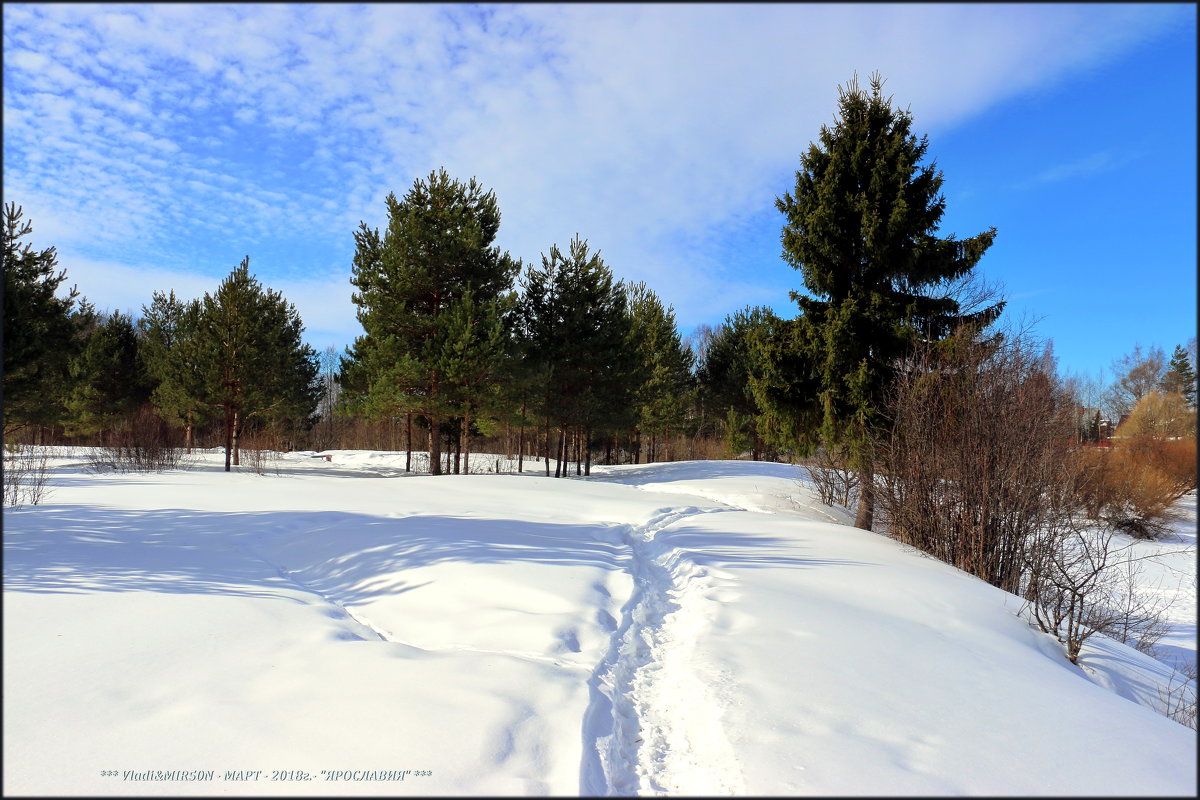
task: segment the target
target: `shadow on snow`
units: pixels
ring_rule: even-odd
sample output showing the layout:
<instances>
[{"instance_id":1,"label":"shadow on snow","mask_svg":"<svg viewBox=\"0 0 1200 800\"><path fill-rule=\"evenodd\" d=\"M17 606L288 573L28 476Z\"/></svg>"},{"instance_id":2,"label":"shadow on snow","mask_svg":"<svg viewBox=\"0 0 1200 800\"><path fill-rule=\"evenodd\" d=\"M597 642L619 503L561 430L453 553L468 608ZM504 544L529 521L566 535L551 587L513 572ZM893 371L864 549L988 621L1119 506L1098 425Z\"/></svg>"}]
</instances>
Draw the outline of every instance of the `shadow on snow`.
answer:
<instances>
[{"instance_id":1,"label":"shadow on snow","mask_svg":"<svg viewBox=\"0 0 1200 800\"><path fill-rule=\"evenodd\" d=\"M9 517L4 537L4 585L6 591L61 593L136 591L286 597L298 587L333 595L346 605L417 588L408 574L413 569L442 563L483 564L516 563L588 566L617 571L626 569L631 554L620 533L628 527L620 524L551 523L428 515L393 517L335 511L214 512L176 509L141 511L70 505L44 505L22 511L19 520ZM746 568L764 567L877 566L860 562L798 556L802 542L752 534L715 532L688 527L686 519L667 532L697 563Z\"/></svg>"}]
</instances>

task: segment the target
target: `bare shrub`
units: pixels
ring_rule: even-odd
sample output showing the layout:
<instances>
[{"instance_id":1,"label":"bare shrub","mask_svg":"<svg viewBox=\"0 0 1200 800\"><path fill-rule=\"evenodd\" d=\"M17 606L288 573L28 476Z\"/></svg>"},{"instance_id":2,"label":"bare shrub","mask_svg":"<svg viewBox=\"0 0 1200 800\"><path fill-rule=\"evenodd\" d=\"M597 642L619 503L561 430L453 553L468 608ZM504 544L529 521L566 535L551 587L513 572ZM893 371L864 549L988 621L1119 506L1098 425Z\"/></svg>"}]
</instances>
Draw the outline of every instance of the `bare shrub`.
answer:
<instances>
[{"instance_id":1,"label":"bare shrub","mask_svg":"<svg viewBox=\"0 0 1200 800\"><path fill-rule=\"evenodd\" d=\"M858 471L851 467L848 448L844 447L829 449L822 447L818 449L805 465L806 470L816 488L821 502L830 505L836 505L849 509L857 500L857 490L860 477Z\"/></svg>"},{"instance_id":2,"label":"bare shrub","mask_svg":"<svg viewBox=\"0 0 1200 800\"><path fill-rule=\"evenodd\" d=\"M1029 615L1042 631L1054 635L1065 646L1067 659L1076 664L1083 643L1094 634L1119 623L1102 603L1105 577L1115 557L1116 549L1111 546L1115 532L1112 528L1093 535L1072 525L1061 528L1053 528L1041 531L1028 542L1024 594Z\"/></svg>"},{"instance_id":3,"label":"bare shrub","mask_svg":"<svg viewBox=\"0 0 1200 800\"><path fill-rule=\"evenodd\" d=\"M1186 401L1180 393L1150 391L1139 399L1117 431L1118 435L1133 437L1169 438L1195 436L1196 430L1196 419L1195 412L1189 408Z\"/></svg>"},{"instance_id":4,"label":"bare shrub","mask_svg":"<svg viewBox=\"0 0 1200 800\"><path fill-rule=\"evenodd\" d=\"M280 454L273 446L275 442L273 437L262 432L258 432L240 437L240 458L239 465L242 470L247 470L261 476L282 474L279 467Z\"/></svg>"},{"instance_id":5,"label":"bare shrub","mask_svg":"<svg viewBox=\"0 0 1200 800\"><path fill-rule=\"evenodd\" d=\"M179 467L183 459L183 449L180 445L178 434L149 405L145 405L130 417L120 422L115 429L106 433L100 446L91 448L88 454L90 468L97 472L112 470L120 472L156 472Z\"/></svg>"},{"instance_id":6,"label":"bare shrub","mask_svg":"<svg viewBox=\"0 0 1200 800\"><path fill-rule=\"evenodd\" d=\"M1078 502L1075 492L1077 478L1073 460L1077 411L1072 397L1055 377L1050 352L1020 333L980 339L964 328L944 342L919 347L897 375L887 409L891 424L889 434L878 446L880 514L893 537L1008 591L1019 593L1027 540L1070 516Z\"/></svg>"},{"instance_id":7,"label":"bare shrub","mask_svg":"<svg viewBox=\"0 0 1200 800\"><path fill-rule=\"evenodd\" d=\"M1122 448L1159 472L1162 480L1174 495L1173 500L1192 490L1197 489L1197 445L1195 436L1164 438L1160 437L1141 436L1131 438Z\"/></svg>"},{"instance_id":8,"label":"bare shrub","mask_svg":"<svg viewBox=\"0 0 1200 800\"><path fill-rule=\"evenodd\" d=\"M1136 542L1117 539L1115 527L1087 528L1069 522L1041 531L1028 541L1024 594L1028 614L1041 630L1056 636L1065 647L1068 659L1076 664L1083 642L1098 632L1152 656L1155 645L1170 629L1165 617L1173 602L1145 588L1141 582L1142 562L1158 554L1134 556Z\"/></svg>"},{"instance_id":9,"label":"bare shrub","mask_svg":"<svg viewBox=\"0 0 1200 800\"><path fill-rule=\"evenodd\" d=\"M1195 663L1187 663L1176 670L1167 686L1159 689L1159 697L1162 713L1179 723L1194 730L1197 730L1197 667Z\"/></svg>"},{"instance_id":10,"label":"bare shrub","mask_svg":"<svg viewBox=\"0 0 1200 800\"><path fill-rule=\"evenodd\" d=\"M1144 563L1142 559L1131 556L1120 560L1103 575L1100 585L1103 595L1098 601L1097 623L1104 634L1145 654L1154 656L1157 643L1171 629L1165 617L1173 604L1173 600L1145 587L1142 577Z\"/></svg>"},{"instance_id":11,"label":"bare shrub","mask_svg":"<svg viewBox=\"0 0 1200 800\"><path fill-rule=\"evenodd\" d=\"M1113 448L1093 448L1078 457L1086 478L1081 486L1081 502L1088 517L1112 525L1133 537L1151 539L1161 535L1173 520L1171 508L1176 500L1196 485L1196 439L1158 439L1150 437L1134 437Z\"/></svg>"},{"instance_id":12,"label":"bare shrub","mask_svg":"<svg viewBox=\"0 0 1200 800\"><path fill-rule=\"evenodd\" d=\"M26 504L31 505L38 505L48 495L49 463L46 449L28 445L13 443L4 447L3 470L3 500L5 508L14 509Z\"/></svg>"}]
</instances>

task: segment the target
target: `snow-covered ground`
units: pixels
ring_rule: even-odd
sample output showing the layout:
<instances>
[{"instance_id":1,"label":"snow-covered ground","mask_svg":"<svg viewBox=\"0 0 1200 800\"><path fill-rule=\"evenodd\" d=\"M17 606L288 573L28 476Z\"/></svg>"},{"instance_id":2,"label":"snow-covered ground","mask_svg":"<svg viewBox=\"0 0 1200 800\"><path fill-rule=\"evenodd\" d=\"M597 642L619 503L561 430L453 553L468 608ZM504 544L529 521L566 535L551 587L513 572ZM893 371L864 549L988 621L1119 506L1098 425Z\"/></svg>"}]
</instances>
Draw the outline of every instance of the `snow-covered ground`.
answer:
<instances>
[{"instance_id":1,"label":"snow-covered ground","mask_svg":"<svg viewBox=\"0 0 1200 800\"><path fill-rule=\"evenodd\" d=\"M329 461L294 452L272 463L271 474L223 473L218 453L199 454L187 468L159 474L92 474L81 456L56 457L50 492L40 505L4 511L4 793L53 795L446 794L1195 795L1196 733L1151 710L1170 667L1100 636L1091 641L1078 668L1065 661L1060 645L1021 618L1019 599L887 539L846 525L844 513L819 503L795 466L743 462L697 462L594 468L591 479L547 480L536 463L525 473L403 478L404 454L334 451ZM1172 590L1192 598L1172 607L1175 631L1164 643L1175 662L1195 658L1195 494L1175 541L1151 546L1184 551L1152 563L1180 579Z\"/></svg>"}]
</instances>

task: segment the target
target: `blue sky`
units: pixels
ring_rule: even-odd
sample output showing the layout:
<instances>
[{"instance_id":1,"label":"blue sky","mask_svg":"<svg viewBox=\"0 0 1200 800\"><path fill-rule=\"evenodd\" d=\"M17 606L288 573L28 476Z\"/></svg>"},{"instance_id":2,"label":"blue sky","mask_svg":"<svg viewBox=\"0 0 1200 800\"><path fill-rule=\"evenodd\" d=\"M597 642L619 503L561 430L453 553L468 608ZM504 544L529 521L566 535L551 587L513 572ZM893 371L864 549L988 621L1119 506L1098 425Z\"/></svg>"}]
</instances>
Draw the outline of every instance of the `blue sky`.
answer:
<instances>
[{"instance_id":1,"label":"blue sky","mask_svg":"<svg viewBox=\"0 0 1200 800\"><path fill-rule=\"evenodd\" d=\"M55 245L72 282L101 308L136 310L158 289L199 297L249 254L253 273L298 305L313 346L343 348L359 333L348 280L356 224L385 225L383 199L440 166L495 190L503 216L498 244L528 262L579 232L622 278L644 281L675 309L683 333L753 303L790 316L801 276L781 261L775 197L792 188L799 155L834 116L838 84L879 69L898 105L909 107L945 177L942 233L969 236L994 225L1000 234L978 270L1010 296L1009 316L1036 319L1066 370L1095 374L1138 343L1170 349L1196 333L1196 8L1191 4L437 5L4 4L4 199L24 206L36 247Z\"/></svg>"}]
</instances>

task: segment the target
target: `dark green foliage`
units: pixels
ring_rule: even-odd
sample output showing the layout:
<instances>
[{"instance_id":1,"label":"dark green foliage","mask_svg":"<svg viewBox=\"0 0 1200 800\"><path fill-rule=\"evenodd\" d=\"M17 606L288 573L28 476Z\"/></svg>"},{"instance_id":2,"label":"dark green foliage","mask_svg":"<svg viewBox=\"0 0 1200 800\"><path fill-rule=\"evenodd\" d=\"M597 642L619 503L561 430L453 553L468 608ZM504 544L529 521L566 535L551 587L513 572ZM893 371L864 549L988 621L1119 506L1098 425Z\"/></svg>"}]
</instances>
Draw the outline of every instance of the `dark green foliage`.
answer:
<instances>
[{"instance_id":1,"label":"dark green foliage","mask_svg":"<svg viewBox=\"0 0 1200 800\"><path fill-rule=\"evenodd\" d=\"M445 312L444 336L440 341L441 349L432 360L445 377L446 397L456 417L462 421L459 426L460 448L467 455L466 468L469 473L470 436L472 420L478 425L481 415L489 415L498 411L502 404L501 379L510 360L511 340L505 320L510 317L515 306L515 298L510 295L477 303L472 292L468 291Z\"/></svg>"},{"instance_id":2,"label":"dark green foliage","mask_svg":"<svg viewBox=\"0 0 1200 800\"><path fill-rule=\"evenodd\" d=\"M634 421L630 414L635 361L629 354L628 339L630 326L624 289L598 254L589 254L587 242L575 236L565 257L556 245L552 245L548 256L543 253L541 267L528 270L523 279L523 328L529 357L541 367L545 380L539 403L543 417L564 432L570 427L581 429L590 442L590 433L605 428L615 428Z\"/></svg>"},{"instance_id":3,"label":"dark green foliage","mask_svg":"<svg viewBox=\"0 0 1200 800\"><path fill-rule=\"evenodd\" d=\"M432 473L440 475L440 423L455 411L457 399L448 384L447 358L456 351L464 358L478 347L463 343L462 335L490 337L488 326L463 321L488 312L484 308L510 289L519 265L493 245L501 219L494 192L486 192L472 179L464 185L439 169L424 180L417 180L401 202L392 194L387 197L388 225L383 236L363 223L355 233L356 247L351 280L357 290L353 297L365 335L358 338L343 360L343 386L347 406L374 418L412 412L425 416L430 429L430 465ZM478 309L454 311L463 302L475 303Z\"/></svg>"},{"instance_id":4,"label":"dark green foliage","mask_svg":"<svg viewBox=\"0 0 1200 800\"><path fill-rule=\"evenodd\" d=\"M964 240L935 235L946 205L940 193L943 179L935 164L921 165L928 139L911 134L911 114L897 108L882 93L883 79L873 74L869 91L859 89L856 79L839 91L839 115L833 127L823 126L818 140L802 156L794 191L777 200L777 208L787 217L782 236L784 259L801 272L808 295L793 291L802 316L783 330L774 350L798 357L793 365L780 364L776 384L810 385L817 389L803 414L817 425L806 425L801 447L810 450L820 442L849 444L862 469L869 470L869 442L881 429L885 394L900 361L916 341L942 339L959 325L986 326L1001 313L1000 302L967 315L960 307L954 291L994 241L995 228Z\"/></svg>"},{"instance_id":5,"label":"dark green foliage","mask_svg":"<svg viewBox=\"0 0 1200 800\"><path fill-rule=\"evenodd\" d=\"M73 289L61 298L55 294L67 276L65 270L56 272L57 256L54 246L37 252L30 243L21 243L21 239L33 231L30 221L22 222L22 209L14 203L4 205L2 226L4 283L3 366L4 435L27 425L52 425L60 422L65 411L62 401L66 391L70 358L78 351L77 327L72 318L77 292Z\"/></svg>"},{"instance_id":6,"label":"dark green foliage","mask_svg":"<svg viewBox=\"0 0 1200 800\"><path fill-rule=\"evenodd\" d=\"M767 334L783 323L768 307L747 307L726 317L725 322L713 333L697 372L701 401L707 413L722 421L728 449L735 455L748 448L756 461L760 456L762 436L760 429L763 408L755 398L754 388L757 384L764 391L773 359L767 358L766 348L772 340Z\"/></svg>"},{"instance_id":7,"label":"dark green foliage","mask_svg":"<svg viewBox=\"0 0 1200 800\"><path fill-rule=\"evenodd\" d=\"M155 386L151 399L165 419L184 426L187 434L187 447L191 451L193 426L203 422L212 410L205 403L204 377L201 370L198 333L202 306L198 299L185 303L177 299L173 290L167 295L155 291L150 307L144 306L139 325L143 333L142 351L147 371Z\"/></svg>"},{"instance_id":8,"label":"dark green foliage","mask_svg":"<svg viewBox=\"0 0 1200 800\"><path fill-rule=\"evenodd\" d=\"M197 323L196 356L206 403L222 411L225 422L226 472L230 469L231 456L236 457L236 439L247 420L285 426L306 424L315 410L320 392L316 352L302 341L303 326L295 307L284 300L280 292L263 288L248 270L248 256L218 287L215 293L204 297Z\"/></svg>"},{"instance_id":9,"label":"dark green foliage","mask_svg":"<svg viewBox=\"0 0 1200 800\"><path fill-rule=\"evenodd\" d=\"M1177 345L1174 350L1162 382L1163 391L1180 393L1189 407L1195 408L1197 393L1197 376L1186 351L1183 346Z\"/></svg>"},{"instance_id":10,"label":"dark green foliage","mask_svg":"<svg viewBox=\"0 0 1200 800\"><path fill-rule=\"evenodd\" d=\"M130 316L117 312L104 319L89 335L81 353L72 361L70 368L73 384L66 401L68 413L67 427L70 432L85 434L112 430L121 420L131 416L150 396L150 381L143 363L136 329Z\"/></svg>"},{"instance_id":11,"label":"dark green foliage","mask_svg":"<svg viewBox=\"0 0 1200 800\"><path fill-rule=\"evenodd\" d=\"M629 343L636 366L636 382L633 386L638 431L651 437L650 461L656 460L658 440L664 441L683 427L694 404L693 353L683 345L676 326L674 309L663 305L655 293L642 282L628 287L627 298L630 321Z\"/></svg>"}]
</instances>

